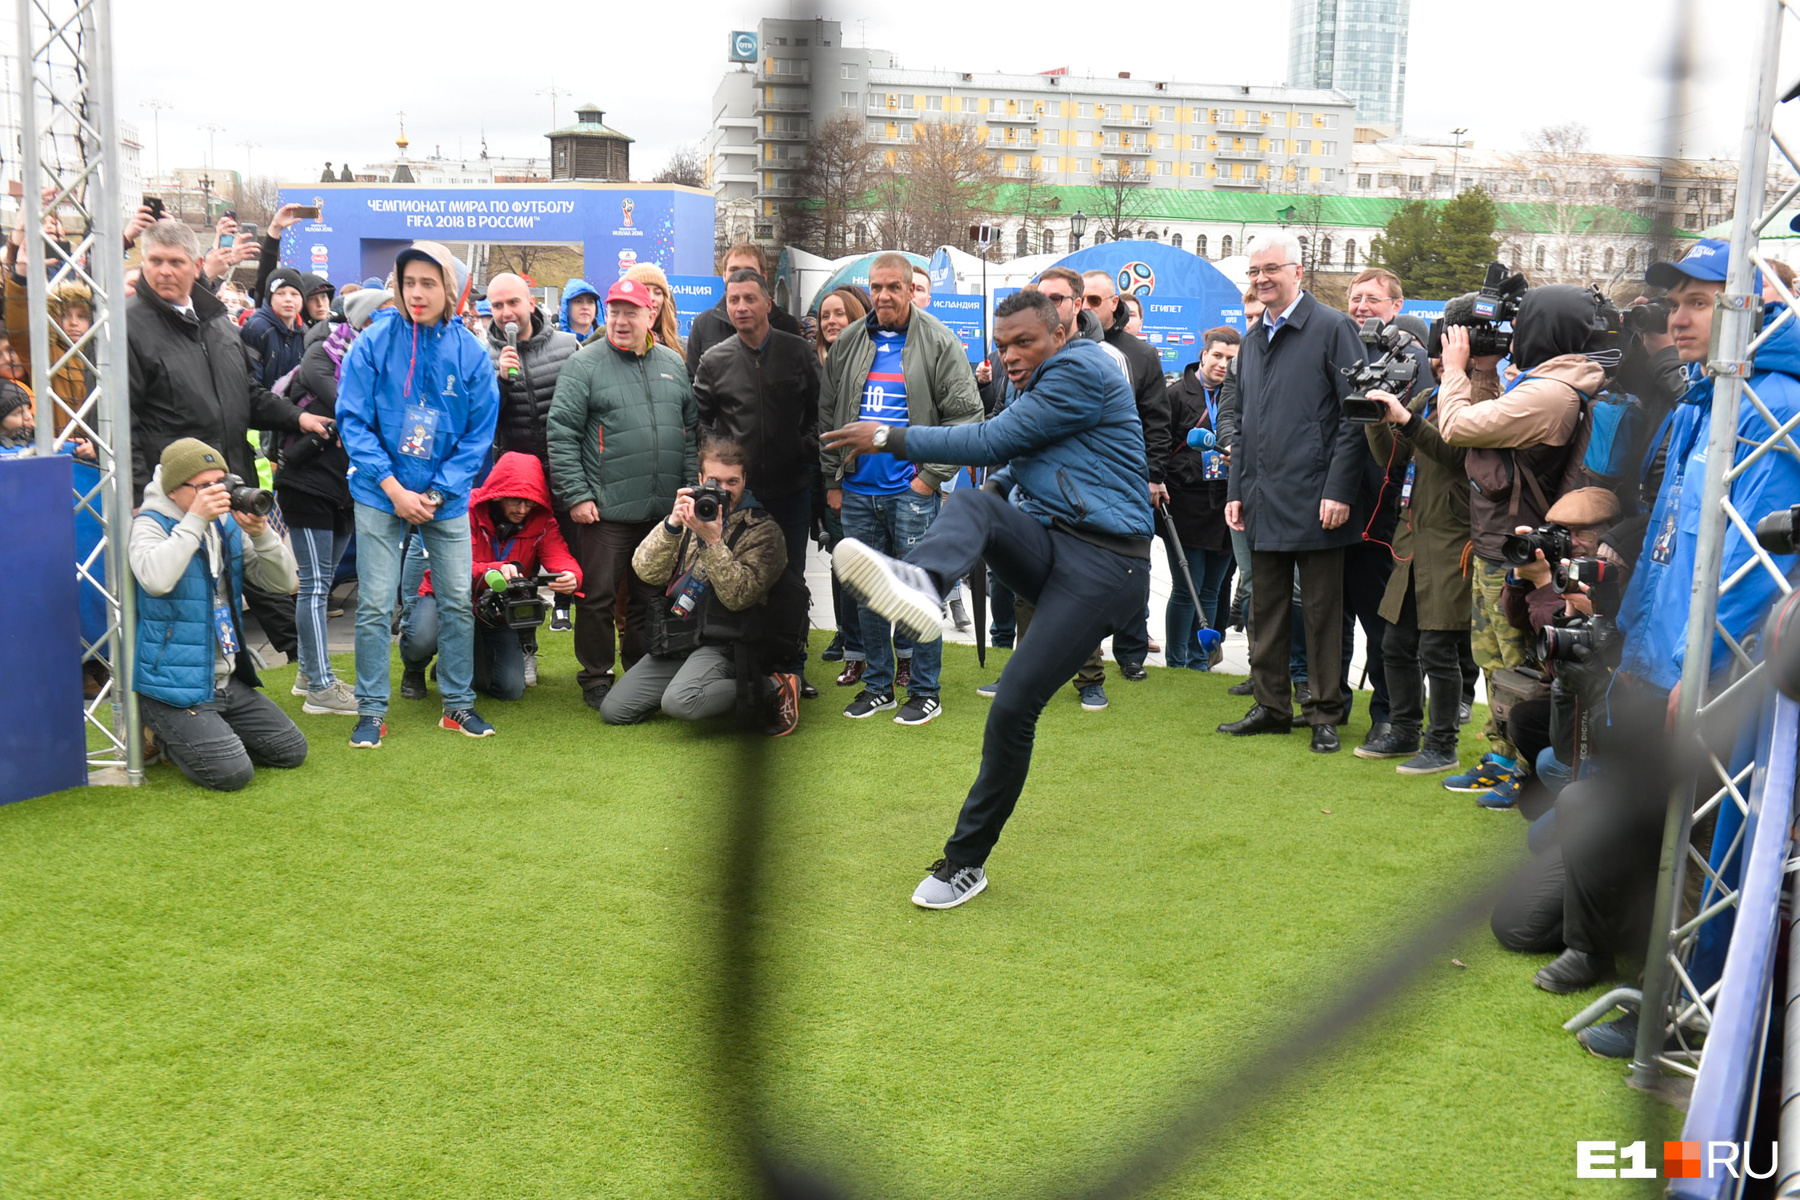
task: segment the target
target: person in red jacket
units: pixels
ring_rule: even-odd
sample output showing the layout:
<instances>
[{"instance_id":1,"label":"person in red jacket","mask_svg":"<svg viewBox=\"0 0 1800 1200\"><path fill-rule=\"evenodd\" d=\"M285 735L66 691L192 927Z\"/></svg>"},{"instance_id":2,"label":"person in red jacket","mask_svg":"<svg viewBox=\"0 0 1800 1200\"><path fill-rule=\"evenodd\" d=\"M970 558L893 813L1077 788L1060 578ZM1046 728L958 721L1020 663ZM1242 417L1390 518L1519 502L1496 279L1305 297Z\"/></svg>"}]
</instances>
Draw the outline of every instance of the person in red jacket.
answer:
<instances>
[{"instance_id":1,"label":"person in red jacket","mask_svg":"<svg viewBox=\"0 0 1800 1200\"><path fill-rule=\"evenodd\" d=\"M469 511L472 544L473 600L477 607L474 686L499 700L518 700L525 690L525 650L519 630L490 623L479 613L489 571L497 571L509 579L533 577L542 569L556 573L549 585L554 592L571 595L580 589L580 569L557 526L542 462L530 454L509 451L501 456L483 484L472 494ZM420 699L426 695L426 668L437 649L437 606L428 570L417 602L402 630L401 651L404 667L401 697Z\"/></svg>"}]
</instances>

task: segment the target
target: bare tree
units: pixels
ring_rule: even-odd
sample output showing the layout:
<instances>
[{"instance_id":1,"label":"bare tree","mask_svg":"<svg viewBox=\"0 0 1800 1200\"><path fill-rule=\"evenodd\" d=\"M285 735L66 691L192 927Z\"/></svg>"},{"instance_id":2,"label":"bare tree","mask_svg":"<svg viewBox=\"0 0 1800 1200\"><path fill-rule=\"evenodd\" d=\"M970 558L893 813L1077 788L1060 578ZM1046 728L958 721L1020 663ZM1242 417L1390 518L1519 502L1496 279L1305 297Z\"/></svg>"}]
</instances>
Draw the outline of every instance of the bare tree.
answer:
<instances>
[{"instance_id":1,"label":"bare tree","mask_svg":"<svg viewBox=\"0 0 1800 1200\"><path fill-rule=\"evenodd\" d=\"M675 147L664 165L652 178L650 182L659 183L680 184L693 187L705 187L705 177L703 159L698 146L692 142Z\"/></svg>"},{"instance_id":2,"label":"bare tree","mask_svg":"<svg viewBox=\"0 0 1800 1200\"><path fill-rule=\"evenodd\" d=\"M1627 176L1611 159L1588 150L1588 128L1577 121L1543 127L1526 138L1531 152L1527 203L1523 208L1531 229L1503 217L1499 231L1506 241L1528 243L1529 262L1521 264L1534 283L1591 283L1616 273L1630 258L1627 249L1637 249L1647 259L1656 220L1623 206L1644 183Z\"/></svg>"},{"instance_id":3,"label":"bare tree","mask_svg":"<svg viewBox=\"0 0 1800 1200\"><path fill-rule=\"evenodd\" d=\"M796 180L802 200L786 207L783 216L784 241L806 247L829 259L864 248L855 232L866 224L857 215L867 207L868 197L878 179L876 149L868 143L861 119L847 115L819 124L808 141L804 168Z\"/></svg>"},{"instance_id":4,"label":"bare tree","mask_svg":"<svg viewBox=\"0 0 1800 1200\"><path fill-rule=\"evenodd\" d=\"M1025 235L1026 253L1036 253L1042 250L1044 229L1047 218L1059 208L1060 200L1048 185L1042 169L1029 156L1021 155L1020 161L1025 164L1022 173L1007 194L1004 209L1007 215L1016 216L1020 221L1020 231Z\"/></svg>"},{"instance_id":5,"label":"bare tree","mask_svg":"<svg viewBox=\"0 0 1800 1200\"><path fill-rule=\"evenodd\" d=\"M980 215L992 212L1000 181L997 158L979 136L973 120L946 119L939 121L921 121L915 126L914 143L900 151L887 182L902 192L906 214L906 241L888 242L893 246L934 247L941 244L966 245L968 228Z\"/></svg>"},{"instance_id":6,"label":"bare tree","mask_svg":"<svg viewBox=\"0 0 1800 1200\"><path fill-rule=\"evenodd\" d=\"M265 175L239 176L234 202L240 221L257 224L261 230L266 230L270 221L279 209L279 185L273 176Z\"/></svg>"},{"instance_id":7,"label":"bare tree","mask_svg":"<svg viewBox=\"0 0 1800 1200\"><path fill-rule=\"evenodd\" d=\"M1089 216L1107 240L1119 240L1133 237L1147 207L1148 175L1132 170L1128 159L1111 159L1103 161L1094 176L1094 185L1099 191L1098 212Z\"/></svg>"}]
</instances>

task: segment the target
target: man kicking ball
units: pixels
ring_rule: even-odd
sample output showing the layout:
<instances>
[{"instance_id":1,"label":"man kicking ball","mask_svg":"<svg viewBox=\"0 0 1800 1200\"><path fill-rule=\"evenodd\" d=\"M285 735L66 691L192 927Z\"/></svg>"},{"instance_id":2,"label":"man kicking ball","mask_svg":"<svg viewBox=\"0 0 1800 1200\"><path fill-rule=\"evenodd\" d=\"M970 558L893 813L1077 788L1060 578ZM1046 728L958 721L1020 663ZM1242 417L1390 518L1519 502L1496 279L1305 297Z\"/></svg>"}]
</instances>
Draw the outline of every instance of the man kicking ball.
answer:
<instances>
[{"instance_id":1,"label":"man kicking ball","mask_svg":"<svg viewBox=\"0 0 1800 1200\"><path fill-rule=\"evenodd\" d=\"M852 453L887 453L907 460L966 465L1010 464L979 491L956 490L931 529L900 562L848 537L833 552L833 572L861 601L923 642L940 638L942 597L983 558L1003 583L1036 606L1034 620L1004 669L987 722L980 769L941 858L911 897L921 908L955 908L986 888L985 863L1020 795L1028 772L1036 723L1044 704L1072 677L1101 639L1130 624L1147 602L1152 531L1144 441L1132 390L1101 344L1070 337L1051 299L1033 290L1007 297L996 309L995 341L1010 382L1008 403L994 420L981 424L909 428L861 421L824 434L825 444Z\"/></svg>"}]
</instances>

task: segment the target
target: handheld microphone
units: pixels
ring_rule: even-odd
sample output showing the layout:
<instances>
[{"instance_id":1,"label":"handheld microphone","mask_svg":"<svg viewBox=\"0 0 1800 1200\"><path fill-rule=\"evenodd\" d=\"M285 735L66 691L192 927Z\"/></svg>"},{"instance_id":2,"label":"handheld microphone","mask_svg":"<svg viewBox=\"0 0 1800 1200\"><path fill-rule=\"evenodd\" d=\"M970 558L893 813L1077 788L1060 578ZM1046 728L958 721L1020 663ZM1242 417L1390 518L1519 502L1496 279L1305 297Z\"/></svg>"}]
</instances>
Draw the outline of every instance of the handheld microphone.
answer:
<instances>
[{"instance_id":1,"label":"handheld microphone","mask_svg":"<svg viewBox=\"0 0 1800 1200\"><path fill-rule=\"evenodd\" d=\"M507 345L516 352L518 341L518 323L508 321L504 329ZM515 366L508 370L508 378L518 377L521 373L519 368Z\"/></svg>"},{"instance_id":2,"label":"handheld microphone","mask_svg":"<svg viewBox=\"0 0 1800 1200\"><path fill-rule=\"evenodd\" d=\"M1212 430L1196 426L1187 432L1187 443L1190 448L1201 450L1213 450L1216 446L1216 437Z\"/></svg>"}]
</instances>

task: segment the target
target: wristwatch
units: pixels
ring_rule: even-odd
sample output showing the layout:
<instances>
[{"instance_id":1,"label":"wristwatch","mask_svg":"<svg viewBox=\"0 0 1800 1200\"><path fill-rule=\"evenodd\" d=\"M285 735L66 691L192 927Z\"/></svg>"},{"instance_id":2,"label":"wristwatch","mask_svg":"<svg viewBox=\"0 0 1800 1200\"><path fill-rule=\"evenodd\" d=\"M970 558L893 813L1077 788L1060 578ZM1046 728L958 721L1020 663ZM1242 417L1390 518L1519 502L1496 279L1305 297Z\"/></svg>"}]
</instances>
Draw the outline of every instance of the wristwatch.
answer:
<instances>
[{"instance_id":1,"label":"wristwatch","mask_svg":"<svg viewBox=\"0 0 1800 1200\"><path fill-rule=\"evenodd\" d=\"M889 425L883 424L877 428L872 437L872 444L877 451L885 450L889 435Z\"/></svg>"}]
</instances>

